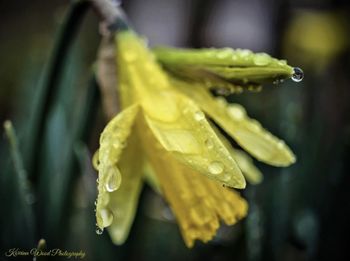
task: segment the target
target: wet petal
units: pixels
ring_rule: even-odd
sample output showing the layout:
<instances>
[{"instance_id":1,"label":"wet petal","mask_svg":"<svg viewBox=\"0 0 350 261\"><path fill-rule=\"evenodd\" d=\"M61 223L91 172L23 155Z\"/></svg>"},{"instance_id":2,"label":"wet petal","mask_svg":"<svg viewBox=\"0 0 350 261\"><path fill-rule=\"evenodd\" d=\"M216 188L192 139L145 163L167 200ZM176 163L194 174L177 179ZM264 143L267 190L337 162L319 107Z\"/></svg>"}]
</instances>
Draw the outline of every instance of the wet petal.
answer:
<instances>
[{"instance_id":1,"label":"wet petal","mask_svg":"<svg viewBox=\"0 0 350 261\"><path fill-rule=\"evenodd\" d=\"M230 187L241 188L245 188L245 181L243 176L235 161L225 147L218 138L208 122L204 114L191 100L184 96L175 93L172 95L173 103L177 105L174 110L176 117L171 121L167 118L161 119L158 114L154 114L150 111L145 110L144 116L149 127L161 145L178 160L210 178L221 182ZM156 107L161 110L163 107Z\"/></svg>"},{"instance_id":2,"label":"wet petal","mask_svg":"<svg viewBox=\"0 0 350 261\"><path fill-rule=\"evenodd\" d=\"M245 200L240 197L238 193L221 186L218 182L211 180L176 160L173 156L173 154L168 152L159 144L150 131L143 127L142 132L144 136L143 142L145 150L160 182L164 195L169 203L177 219L185 242L188 247L192 247L196 239L206 242L210 240L214 237L219 226L220 219L230 225L234 224L246 215L248 206Z\"/></svg>"},{"instance_id":3,"label":"wet petal","mask_svg":"<svg viewBox=\"0 0 350 261\"><path fill-rule=\"evenodd\" d=\"M144 168L145 178L148 184L153 190L159 194L162 194L161 187L159 180L156 175L154 170L150 163L147 160L144 165Z\"/></svg>"},{"instance_id":4,"label":"wet petal","mask_svg":"<svg viewBox=\"0 0 350 261\"><path fill-rule=\"evenodd\" d=\"M247 154L244 151L232 148L230 152L233 153L230 155L232 155L238 164L243 173L244 176L249 183L254 184L258 184L262 182L263 178L263 176L259 169L255 166L251 157Z\"/></svg>"},{"instance_id":5,"label":"wet petal","mask_svg":"<svg viewBox=\"0 0 350 261\"><path fill-rule=\"evenodd\" d=\"M228 104L224 98L214 98L208 91L204 89L198 84L189 84L185 82L174 80L174 84L184 93L196 101L203 110L221 127L236 140L238 144L259 160L275 166L287 166L295 162L295 156L285 143L274 136L260 125L257 121L248 117L244 108L237 104Z\"/></svg>"},{"instance_id":6,"label":"wet petal","mask_svg":"<svg viewBox=\"0 0 350 261\"><path fill-rule=\"evenodd\" d=\"M166 48L157 48L153 50L157 58L164 67L173 74L177 76L185 79L203 83L205 87L225 88L233 92L237 91L245 87L249 89L254 89L264 83L283 79L292 77L293 72L293 68L286 63L286 61L276 59L265 53L254 53L248 50L240 49L232 49L228 48L218 49L213 48L207 49L188 49Z\"/></svg>"},{"instance_id":7,"label":"wet petal","mask_svg":"<svg viewBox=\"0 0 350 261\"><path fill-rule=\"evenodd\" d=\"M263 178L263 176L259 169L255 166L252 159L248 154L241 150L237 149L235 149L232 145L220 132L215 126L212 126L215 131L217 135L235 160L236 161L244 176L247 181L252 184L258 184L262 182Z\"/></svg>"},{"instance_id":8,"label":"wet petal","mask_svg":"<svg viewBox=\"0 0 350 261\"><path fill-rule=\"evenodd\" d=\"M113 242L118 245L123 244L127 238L136 213L139 198L142 186L143 180L142 176L143 172L143 155L140 151L140 141L137 139L136 130L129 139L128 144L120 159L119 168L122 175L122 182L118 190L108 194L110 199L108 203L105 207L105 209L109 209L113 214L114 218L112 224L108 227L108 231Z\"/></svg>"},{"instance_id":9,"label":"wet petal","mask_svg":"<svg viewBox=\"0 0 350 261\"><path fill-rule=\"evenodd\" d=\"M96 210L97 216L97 225L102 229L109 226L111 224L110 220L110 212L104 210L105 201L109 201L108 194L115 191L121 186L121 177L119 160L122 152L125 148L127 139L130 135L135 118L139 109L137 104L126 109L120 113L110 121L103 131L100 138L100 147L98 153L98 165L99 177L98 194Z\"/></svg>"},{"instance_id":10,"label":"wet petal","mask_svg":"<svg viewBox=\"0 0 350 261\"><path fill-rule=\"evenodd\" d=\"M228 186L239 188L245 188L245 180L240 170L235 162L215 134L206 120L204 115L196 105L184 95L177 92L171 84L165 72L162 70L154 59L152 54L141 40L134 34L130 32L118 33L117 38L118 47L121 54L120 67L123 67L126 72L127 80L134 91L133 95L139 100L145 116L148 125L161 144L179 160L192 167L199 172L213 179L223 182ZM225 174L225 181L222 180Z\"/></svg>"}]
</instances>

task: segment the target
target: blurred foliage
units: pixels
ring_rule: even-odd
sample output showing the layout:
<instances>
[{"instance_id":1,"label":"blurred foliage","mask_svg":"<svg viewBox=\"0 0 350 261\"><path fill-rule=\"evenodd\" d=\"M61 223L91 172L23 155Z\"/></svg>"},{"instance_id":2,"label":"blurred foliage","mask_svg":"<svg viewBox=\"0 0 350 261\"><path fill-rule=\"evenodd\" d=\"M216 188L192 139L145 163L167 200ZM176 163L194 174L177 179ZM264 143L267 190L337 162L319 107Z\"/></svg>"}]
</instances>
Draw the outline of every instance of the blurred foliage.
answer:
<instances>
[{"instance_id":1,"label":"blurred foliage","mask_svg":"<svg viewBox=\"0 0 350 261\"><path fill-rule=\"evenodd\" d=\"M232 18L221 12L225 10L251 14L241 18L244 29L235 31L242 43L247 38L257 50L268 45L273 54L303 68L306 76L303 82L297 85L287 80L277 88L265 85L264 91L256 94L246 93L228 96L228 100L243 104L254 118L258 119L275 134L285 139L298 157L298 163L289 169L280 170L257 163L264 174L264 182L256 186L249 186L244 193L250 204L250 215L236 227L224 227L210 245L198 244L192 251L185 248L176 225L165 203L147 187L142 192L140 207L129 240L121 247L113 246L106 232L101 237L95 234L94 202L96 190L96 175L90 164L91 154L96 148L99 134L105 122L101 109L97 85L94 78L92 66L95 60L99 38L97 17L82 3L63 1L14 1L0 2L2 22L0 29L2 60L0 72L0 120L11 119L13 126L7 122L0 143L0 182L2 211L0 220L1 238L0 250L2 260L5 249L16 247L28 249L37 246L40 239L46 239L46 249L57 248L86 252L85 260L162 260L166 256L168 260L350 260L346 237L350 232L349 180L350 130L349 114L350 110L350 84L349 15L350 9L348 1L229 1L191 0L185 4L183 0L162 1L152 0L146 5L142 0L125 0L124 6L138 30L153 39L175 39L169 36L177 35L175 44L193 47L208 46L231 38ZM264 39L259 39L248 25L263 30ZM245 46L236 46L232 38L232 48L241 48ZM221 17L217 24L213 13ZM259 19L262 14L267 20Z\"/></svg>"}]
</instances>

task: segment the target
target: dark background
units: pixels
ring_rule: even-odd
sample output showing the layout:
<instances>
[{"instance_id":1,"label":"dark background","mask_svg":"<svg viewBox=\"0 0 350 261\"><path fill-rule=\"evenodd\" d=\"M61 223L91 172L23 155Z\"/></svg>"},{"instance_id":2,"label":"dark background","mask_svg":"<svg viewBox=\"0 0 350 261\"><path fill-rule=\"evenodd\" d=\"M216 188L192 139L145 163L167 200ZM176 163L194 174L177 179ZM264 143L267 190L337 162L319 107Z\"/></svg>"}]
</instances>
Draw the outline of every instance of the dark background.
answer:
<instances>
[{"instance_id":1,"label":"dark background","mask_svg":"<svg viewBox=\"0 0 350 261\"><path fill-rule=\"evenodd\" d=\"M249 185L243 194L250 203L250 212L247 218L234 227L223 227L213 241L205 245L198 242L193 250L185 247L175 222L164 201L147 187L143 191L137 216L127 243L120 247L114 246L105 232L101 237L95 234L94 206L96 174L90 163L90 158L97 146L98 136L105 123L93 74L93 67L100 38L97 16L89 9L84 16L84 6L73 17L82 23L67 23L68 33L63 38L68 49L58 49L57 39L64 26L64 18L69 10L70 1L49 0L0 1L0 51L1 55L0 76L0 123L10 118L17 134L17 150L12 149L2 129L0 142L1 230L1 260L5 259L4 252L13 247L28 249L35 247L40 238L45 238L48 249L56 248L86 252L86 260L350 260L348 246L350 231L349 185L350 135L350 63L349 54L350 6L348 1L220 0L124 0L123 6L136 30L147 37L151 46L162 44L183 47L224 47L243 48L266 52L304 70L305 78L300 84L287 80L278 86L265 86L261 94L245 93L228 97L229 100L243 104L251 116L257 119L273 133L287 141L297 156L298 162L285 170L256 163L263 172L265 179L261 185ZM58 64L61 69L52 74L52 70ZM60 58L54 61L54 53ZM73 39L72 46L67 39Z\"/></svg>"}]
</instances>

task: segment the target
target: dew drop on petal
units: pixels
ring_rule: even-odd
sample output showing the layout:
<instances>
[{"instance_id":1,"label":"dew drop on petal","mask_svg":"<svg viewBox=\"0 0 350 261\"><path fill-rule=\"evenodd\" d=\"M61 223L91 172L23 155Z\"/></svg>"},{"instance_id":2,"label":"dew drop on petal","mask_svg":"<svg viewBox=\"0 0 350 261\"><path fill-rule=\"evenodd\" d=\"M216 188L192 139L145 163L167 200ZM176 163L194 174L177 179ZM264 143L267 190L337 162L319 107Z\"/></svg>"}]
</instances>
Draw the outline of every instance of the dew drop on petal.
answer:
<instances>
[{"instance_id":1,"label":"dew drop on petal","mask_svg":"<svg viewBox=\"0 0 350 261\"><path fill-rule=\"evenodd\" d=\"M292 76L292 80L295 82L299 82L303 80L304 76L304 74L302 70L303 69L297 68L299 67L294 67L293 69L294 71Z\"/></svg>"},{"instance_id":2,"label":"dew drop on petal","mask_svg":"<svg viewBox=\"0 0 350 261\"><path fill-rule=\"evenodd\" d=\"M227 111L228 115L229 115L234 119L238 121L243 119L245 115L245 113L244 109L240 106L234 105L230 105L229 107L228 105Z\"/></svg>"},{"instance_id":3,"label":"dew drop on petal","mask_svg":"<svg viewBox=\"0 0 350 261\"><path fill-rule=\"evenodd\" d=\"M121 175L117 167L113 166L110 166L108 170L106 180L105 187L108 192L112 192L118 189L121 183Z\"/></svg>"},{"instance_id":4,"label":"dew drop on petal","mask_svg":"<svg viewBox=\"0 0 350 261\"><path fill-rule=\"evenodd\" d=\"M216 175L222 173L224 169L224 165L220 162L218 161L214 161L209 164L208 169L210 173Z\"/></svg>"},{"instance_id":5,"label":"dew drop on petal","mask_svg":"<svg viewBox=\"0 0 350 261\"><path fill-rule=\"evenodd\" d=\"M114 217L112 212L108 209L104 208L105 209L101 209L99 212L101 218L102 224L103 227L107 227L111 225L113 221Z\"/></svg>"},{"instance_id":6,"label":"dew drop on petal","mask_svg":"<svg viewBox=\"0 0 350 261\"><path fill-rule=\"evenodd\" d=\"M203 112L201 111L197 111L196 113L195 111L194 117L196 121L200 121L205 119L205 116Z\"/></svg>"}]
</instances>

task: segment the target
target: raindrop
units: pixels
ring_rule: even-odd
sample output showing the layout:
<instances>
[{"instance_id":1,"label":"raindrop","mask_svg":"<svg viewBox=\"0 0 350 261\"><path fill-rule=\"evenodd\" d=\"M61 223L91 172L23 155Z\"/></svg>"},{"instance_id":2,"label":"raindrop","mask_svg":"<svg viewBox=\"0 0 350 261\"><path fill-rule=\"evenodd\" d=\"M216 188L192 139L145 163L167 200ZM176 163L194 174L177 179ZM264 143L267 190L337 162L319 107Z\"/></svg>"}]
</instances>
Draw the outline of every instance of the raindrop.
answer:
<instances>
[{"instance_id":1,"label":"raindrop","mask_svg":"<svg viewBox=\"0 0 350 261\"><path fill-rule=\"evenodd\" d=\"M297 68L299 67L295 67L293 68L294 72L292 76L292 80L295 82L299 82L303 80L304 76L304 74L302 70L303 69Z\"/></svg>"},{"instance_id":2,"label":"raindrop","mask_svg":"<svg viewBox=\"0 0 350 261\"><path fill-rule=\"evenodd\" d=\"M96 234L101 235L102 235L103 231L104 230L98 227L96 229Z\"/></svg>"},{"instance_id":3,"label":"raindrop","mask_svg":"<svg viewBox=\"0 0 350 261\"><path fill-rule=\"evenodd\" d=\"M112 212L108 209L104 209L106 208L102 209L99 212L101 218L102 224L103 227L107 227L111 225L113 221L114 217Z\"/></svg>"},{"instance_id":4,"label":"raindrop","mask_svg":"<svg viewBox=\"0 0 350 261\"><path fill-rule=\"evenodd\" d=\"M224 169L224 165L220 162L218 161L214 161L209 164L208 169L210 173L216 175L222 173Z\"/></svg>"},{"instance_id":5,"label":"raindrop","mask_svg":"<svg viewBox=\"0 0 350 261\"><path fill-rule=\"evenodd\" d=\"M271 59L269 55L265 53L259 53L254 56L254 64L258 66L264 66L269 64Z\"/></svg>"},{"instance_id":6,"label":"raindrop","mask_svg":"<svg viewBox=\"0 0 350 261\"><path fill-rule=\"evenodd\" d=\"M244 109L239 106L235 105L231 105L227 108L227 112L233 119L238 120L238 121L243 119L245 115L245 113Z\"/></svg>"},{"instance_id":7,"label":"raindrop","mask_svg":"<svg viewBox=\"0 0 350 261\"><path fill-rule=\"evenodd\" d=\"M115 166L111 166L107 171L107 176L106 180L105 187L108 192L112 192L118 189L121 183L121 175L117 167Z\"/></svg>"},{"instance_id":8,"label":"raindrop","mask_svg":"<svg viewBox=\"0 0 350 261\"><path fill-rule=\"evenodd\" d=\"M205 119L205 116L203 112L201 111L197 111L196 113L195 111L194 117L196 121L200 121Z\"/></svg>"}]
</instances>

